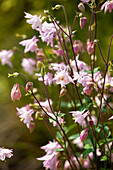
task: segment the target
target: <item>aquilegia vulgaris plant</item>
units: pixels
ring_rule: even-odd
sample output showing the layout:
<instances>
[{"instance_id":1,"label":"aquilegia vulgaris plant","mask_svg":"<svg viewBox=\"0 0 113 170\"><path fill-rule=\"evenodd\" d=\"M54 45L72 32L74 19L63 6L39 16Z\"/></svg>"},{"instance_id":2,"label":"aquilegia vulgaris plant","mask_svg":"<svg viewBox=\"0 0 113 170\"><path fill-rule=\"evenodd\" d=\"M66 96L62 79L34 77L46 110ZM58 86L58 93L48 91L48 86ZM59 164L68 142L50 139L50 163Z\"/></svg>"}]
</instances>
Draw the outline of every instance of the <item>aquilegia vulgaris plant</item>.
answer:
<instances>
[{"instance_id":1,"label":"aquilegia vulgaris plant","mask_svg":"<svg viewBox=\"0 0 113 170\"><path fill-rule=\"evenodd\" d=\"M19 77L23 76L26 80L26 84L19 84L16 81L11 92L11 97L13 101L20 100L22 95L20 89L22 87L25 91L25 95L32 96L33 102L20 108L16 108L19 117L31 132L33 132L36 123L36 119L44 121L54 140L41 147L46 152L45 156L36 159L42 161L45 169L58 170L95 169L113 169L113 134L112 130L113 108L113 86L112 67L113 60L110 61L110 52L113 35L111 38L109 45L107 58L105 58L102 52L97 35L97 21L98 13L112 12L113 6L113 0L108 0L104 2L100 0L96 4L95 0L82 0L78 5L78 12L75 13L74 23L70 27L64 6L60 5L57 5L51 9L56 10L62 9L65 17L66 26L62 26L58 20L47 10L40 14L40 16L30 14L25 11L25 17L28 24L31 24L32 28L37 31L37 35L35 35L31 38L22 40L19 44L25 48L21 65L23 69L23 73L10 73L7 77ZM79 32L86 27L87 19L85 15L85 8L87 4L91 12L91 18L85 44L81 41L76 39L76 33L75 28L78 19L80 24ZM2 50L0 53L0 57L2 65L7 64L12 68L12 64L10 60L11 56L15 54L15 50ZM43 97L41 93L34 87L33 82L29 81L25 73L26 71L33 79L37 79L37 83L40 81L45 91L46 97ZM99 58L100 56L105 66L105 70L103 73L101 70L98 62L98 67L95 67L96 57L96 48L99 52ZM9 157L13 156L10 150L0 149L0 159L4 160L5 156ZM83 61L86 53L90 60L89 65ZM26 57L26 53L30 53L33 52L34 57ZM49 94L51 90L52 95ZM52 124L53 128L49 125ZM45 44L47 44L46 49Z\"/></svg>"}]
</instances>

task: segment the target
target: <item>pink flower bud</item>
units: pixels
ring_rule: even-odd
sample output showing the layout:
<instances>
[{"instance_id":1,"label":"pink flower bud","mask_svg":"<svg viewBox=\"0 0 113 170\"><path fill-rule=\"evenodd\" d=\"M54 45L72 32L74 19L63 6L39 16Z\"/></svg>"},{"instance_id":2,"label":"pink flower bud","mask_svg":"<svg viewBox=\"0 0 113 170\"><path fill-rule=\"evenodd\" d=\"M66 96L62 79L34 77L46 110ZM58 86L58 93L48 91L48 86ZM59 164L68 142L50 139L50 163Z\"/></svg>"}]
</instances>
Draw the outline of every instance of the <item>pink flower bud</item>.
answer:
<instances>
[{"instance_id":1,"label":"pink flower bud","mask_svg":"<svg viewBox=\"0 0 113 170\"><path fill-rule=\"evenodd\" d=\"M94 50L94 43L93 42L88 40L87 43L87 48L88 54L92 54Z\"/></svg>"},{"instance_id":2,"label":"pink flower bud","mask_svg":"<svg viewBox=\"0 0 113 170\"><path fill-rule=\"evenodd\" d=\"M81 141L87 140L86 139L88 135L88 130L90 129L87 128L85 129L81 132L80 137Z\"/></svg>"},{"instance_id":3,"label":"pink flower bud","mask_svg":"<svg viewBox=\"0 0 113 170\"><path fill-rule=\"evenodd\" d=\"M60 92L60 97L64 96L66 94L67 90L63 87Z\"/></svg>"},{"instance_id":4,"label":"pink flower bud","mask_svg":"<svg viewBox=\"0 0 113 170\"><path fill-rule=\"evenodd\" d=\"M78 7L80 11L84 13L85 11L85 7L83 3L79 3Z\"/></svg>"},{"instance_id":5,"label":"pink flower bud","mask_svg":"<svg viewBox=\"0 0 113 170\"><path fill-rule=\"evenodd\" d=\"M33 88L33 83L32 82L28 82L26 85L26 91L32 90Z\"/></svg>"},{"instance_id":6,"label":"pink flower bud","mask_svg":"<svg viewBox=\"0 0 113 170\"><path fill-rule=\"evenodd\" d=\"M80 20L80 26L82 30L85 26L87 19L86 17L81 17Z\"/></svg>"},{"instance_id":7,"label":"pink flower bud","mask_svg":"<svg viewBox=\"0 0 113 170\"><path fill-rule=\"evenodd\" d=\"M30 123L29 127L30 133L32 133L34 129L35 125L35 123Z\"/></svg>"},{"instance_id":8,"label":"pink flower bud","mask_svg":"<svg viewBox=\"0 0 113 170\"><path fill-rule=\"evenodd\" d=\"M13 101L18 100L20 100L21 96L21 91L20 93L19 85L16 83L13 87L11 91L11 97Z\"/></svg>"}]
</instances>

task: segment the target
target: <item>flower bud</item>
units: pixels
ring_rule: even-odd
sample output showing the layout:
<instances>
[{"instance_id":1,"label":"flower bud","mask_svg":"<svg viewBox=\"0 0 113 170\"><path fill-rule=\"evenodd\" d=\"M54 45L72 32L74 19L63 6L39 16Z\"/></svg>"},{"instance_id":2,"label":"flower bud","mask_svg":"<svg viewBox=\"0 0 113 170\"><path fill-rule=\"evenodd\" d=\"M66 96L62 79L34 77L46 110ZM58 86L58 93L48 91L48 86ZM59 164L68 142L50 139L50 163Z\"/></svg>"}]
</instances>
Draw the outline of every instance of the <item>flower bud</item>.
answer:
<instances>
[{"instance_id":1,"label":"flower bud","mask_svg":"<svg viewBox=\"0 0 113 170\"><path fill-rule=\"evenodd\" d=\"M83 3L79 3L78 7L80 11L84 13L85 11L85 7Z\"/></svg>"},{"instance_id":2,"label":"flower bud","mask_svg":"<svg viewBox=\"0 0 113 170\"><path fill-rule=\"evenodd\" d=\"M88 54L92 54L94 50L94 43L93 42L88 40L87 43L87 48Z\"/></svg>"},{"instance_id":3,"label":"flower bud","mask_svg":"<svg viewBox=\"0 0 113 170\"><path fill-rule=\"evenodd\" d=\"M85 129L81 132L80 137L81 141L87 140L86 139L88 135L88 130L90 129L87 128Z\"/></svg>"},{"instance_id":4,"label":"flower bud","mask_svg":"<svg viewBox=\"0 0 113 170\"><path fill-rule=\"evenodd\" d=\"M18 100L20 100L21 96L21 91L20 93L19 85L16 83L13 87L11 91L11 98L13 101Z\"/></svg>"},{"instance_id":5,"label":"flower bud","mask_svg":"<svg viewBox=\"0 0 113 170\"><path fill-rule=\"evenodd\" d=\"M89 125L92 129L93 125L94 124L92 119L91 119L87 122L89 122Z\"/></svg>"},{"instance_id":6,"label":"flower bud","mask_svg":"<svg viewBox=\"0 0 113 170\"><path fill-rule=\"evenodd\" d=\"M33 83L32 82L28 82L26 85L26 91L32 90L33 88Z\"/></svg>"},{"instance_id":7,"label":"flower bud","mask_svg":"<svg viewBox=\"0 0 113 170\"><path fill-rule=\"evenodd\" d=\"M86 17L81 17L80 20L80 26L82 30L85 26L87 19Z\"/></svg>"},{"instance_id":8,"label":"flower bud","mask_svg":"<svg viewBox=\"0 0 113 170\"><path fill-rule=\"evenodd\" d=\"M56 169L60 169L58 170L62 169L62 160L58 160L57 163L56 167L58 168Z\"/></svg>"},{"instance_id":9,"label":"flower bud","mask_svg":"<svg viewBox=\"0 0 113 170\"><path fill-rule=\"evenodd\" d=\"M34 129L35 125L35 123L30 123L29 127L30 133L32 133Z\"/></svg>"},{"instance_id":10,"label":"flower bud","mask_svg":"<svg viewBox=\"0 0 113 170\"><path fill-rule=\"evenodd\" d=\"M64 96L66 94L67 90L63 87L60 92L60 97Z\"/></svg>"}]
</instances>

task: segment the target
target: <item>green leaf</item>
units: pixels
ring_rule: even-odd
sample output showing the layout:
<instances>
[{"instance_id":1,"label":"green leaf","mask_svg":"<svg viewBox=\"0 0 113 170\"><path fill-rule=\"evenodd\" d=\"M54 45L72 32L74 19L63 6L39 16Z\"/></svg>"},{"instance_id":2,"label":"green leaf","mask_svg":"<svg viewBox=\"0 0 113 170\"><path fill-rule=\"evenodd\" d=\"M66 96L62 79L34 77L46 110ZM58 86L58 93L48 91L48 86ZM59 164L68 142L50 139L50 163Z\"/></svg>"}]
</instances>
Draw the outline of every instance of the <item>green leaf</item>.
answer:
<instances>
[{"instance_id":1,"label":"green leaf","mask_svg":"<svg viewBox=\"0 0 113 170\"><path fill-rule=\"evenodd\" d=\"M69 131L76 127L77 126L74 122L74 124L70 125L68 128Z\"/></svg>"},{"instance_id":2,"label":"green leaf","mask_svg":"<svg viewBox=\"0 0 113 170\"><path fill-rule=\"evenodd\" d=\"M97 67L95 68L94 68L93 72L96 73L97 73L100 68L101 67Z\"/></svg>"},{"instance_id":3,"label":"green leaf","mask_svg":"<svg viewBox=\"0 0 113 170\"><path fill-rule=\"evenodd\" d=\"M90 148L86 150L83 152L83 158L84 160L89 153L94 151L94 149Z\"/></svg>"},{"instance_id":4,"label":"green leaf","mask_svg":"<svg viewBox=\"0 0 113 170\"><path fill-rule=\"evenodd\" d=\"M59 113L57 117L60 118L58 117L62 117L66 114L64 113Z\"/></svg>"},{"instance_id":5,"label":"green leaf","mask_svg":"<svg viewBox=\"0 0 113 170\"><path fill-rule=\"evenodd\" d=\"M55 149L55 151L60 152L65 150L62 148L58 148L60 149Z\"/></svg>"},{"instance_id":6,"label":"green leaf","mask_svg":"<svg viewBox=\"0 0 113 170\"><path fill-rule=\"evenodd\" d=\"M93 146L89 144L87 144L83 147L86 149L92 148L93 150Z\"/></svg>"},{"instance_id":7,"label":"green leaf","mask_svg":"<svg viewBox=\"0 0 113 170\"><path fill-rule=\"evenodd\" d=\"M104 138L103 140L99 140L99 142L100 146L104 144L105 142Z\"/></svg>"},{"instance_id":8,"label":"green leaf","mask_svg":"<svg viewBox=\"0 0 113 170\"><path fill-rule=\"evenodd\" d=\"M76 134L71 136L70 135L69 140L77 139L75 138L79 137L79 134Z\"/></svg>"},{"instance_id":9,"label":"green leaf","mask_svg":"<svg viewBox=\"0 0 113 170\"><path fill-rule=\"evenodd\" d=\"M101 157L100 161L106 161L107 160L107 156L103 155L105 156Z\"/></svg>"}]
</instances>

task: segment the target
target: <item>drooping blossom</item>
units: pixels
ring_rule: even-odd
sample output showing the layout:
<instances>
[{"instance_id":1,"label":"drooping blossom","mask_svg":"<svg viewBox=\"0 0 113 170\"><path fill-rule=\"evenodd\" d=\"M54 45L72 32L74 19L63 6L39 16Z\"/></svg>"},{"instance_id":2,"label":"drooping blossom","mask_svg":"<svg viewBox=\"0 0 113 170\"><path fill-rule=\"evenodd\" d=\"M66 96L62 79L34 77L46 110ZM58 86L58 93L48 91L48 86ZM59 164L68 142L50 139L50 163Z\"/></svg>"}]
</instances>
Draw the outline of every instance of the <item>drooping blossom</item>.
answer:
<instances>
[{"instance_id":1,"label":"drooping blossom","mask_svg":"<svg viewBox=\"0 0 113 170\"><path fill-rule=\"evenodd\" d=\"M0 147L0 160L4 161L6 158L7 156L7 158L11 158L13 156L13 152L12 154L13 150L12 149L8 149Z\"/></svg>"},{"instance_id":2,"label":"drooping blossom","mask_svg":"<svg viewBox=\"0 0 113 170\"><path fill-rule=\"evenodd\" d=\"M81 29L84 29L87 19L86 17L81 17L80 20L80 25Z\"/></svg>"},{"instance_id":3,"label":"drooping blossom","mask_svg":"<svg viewBox=\"0 0 113 170\"><path fill-rule=\"evenodd\" d=\"M41 15L39 17L36 15L32 15L26 12L24 12L25 14L25 18L27 18L27 21L25 21L29 24L32 24L32 29L37 29L39 27L40 30L42 28L42 24Z\"/></svg>"},{"instance_id":4,"label":"drooping blossom","mask_svg":"<svg viewBox=\"0 0 113 170\"><path fill-rule=\"evenodd\" d=\"M85 129L80 133L80 137L81 141L87 140L85 139L87 138L89 129L87 128Z\"/></svg>"},{"instance_id":5,"label":"drooping blossom","mask_svg":"<svg viewBox=\"0 0 113 170\"><path fill-rule=\"evenodd\" d=\"M44 101L40 101L41 106L48 112L51 112L51 110L50 105L51 105L52 107L53 102L50 98L48 103L48 100L47 99ZM50 104L49 106L49 101L50 103Z\"/></svg>"},{"instance_id":6,"label":"drooping blossom","mask_svg":"<svg viewBox=\"0 0 113 170\"><path fill-rule=\"evenodd\" d=\"M25 123L28 129L29 128L30 131L32 131L34 127L33 119L32 115L34 112L34 110L29 107L31 106L27 105L25 106L20 108L16 108L18 112L17 111L17 115L19 115L20 120L23 121L24 125Z\"/></svg>"},{"instance_id":7,"label":"drooping blossom","mask_svg":"<svg viewBox=\"0 0 113 170\"><path fill-rule=\"evenodd\" d=\"M48 84L50 87L51 85L53 81L52 82L53 78L52 76L54 76L52 74L48 72L47 74L44 74L44 82L46 86ZM43 79L40 73L36 73L35 75L39 77L38 79L39 81L43 81Z\"/></svg>"},{"instance_id":8,"label":"drooping blossom","mask_svg":"<svg viewBox=\"0 0 113 170\"><path fill-rule=\"evenodd\" d=\"M55 27L53 23L48 23L45 21L42 25L42 29L40 30L39 28L40 36L42 40L43 41L47 43L47 45L51 45L49 46L53 47L53 44L57 36L56 28Z\"/></svg>"},{"instance_id":9,"label":"drooping blossom","mask_svg":"<svg viewBox=\"0 0 113 170\"><path fill-rule=\"evenodd\" d=\"M81 124L83 128L85 116L86 118L88 116L90 112L88 111L85 112L85 108L83 111L73 111L69 112L72 113L73 118L74 116L75 122L76 122L80 124L80 126Z\"/></svg>"},{"instance_id":10,"label":"drooping blossom","mask_svg":"<svg viewBox=\"0 0 113 170\"><path fill-rule=\"evenodd\" d=\"M105 7L104 13L108 12L107 11L108 9L111 14L113 7L113 0L107 0L101 7L101 9L102 11Z\"/></svg>"},{"instance_id":11,"label":"drooping blossom","mask_svg":"<svg viewBox=\"0 0 113 170\"><path fill-rule=\"evenodd\" d=\"M33 36L33 38L21 41L19 44L22 44L20 45L25 46L24 54L25 53L29 52L27 51L35 52L39 49L38 48L36 41L37 43L38 39L36 39L36 36Z\"/></svg>"},{"instance_id":12,"label":"drooping blossom","mask_svg":"<svg viewBox=\"0 0 113 170\"><path fill-rule=\"evenodd\" d=\"M5 65L6 64L10 66L10 67L14 67L13 66L10 60L14 53L12 50L1 50L0 53L0 57L2 65Z\"/></svg>"},{"instance_id":13,"label":"drooping blossom","mask_svg":"<svg viewBox=\"0 0 113 170\"><path fill-rule=\"evenodd\" d=\"M37 160L45 161L43 162L43 166L47 169L54 170L58 170L57 165L58 167L58 163L59 161L57 157L59 153L55 151L55 149L59 149L62 147L57 143L59 142L53 141L52 143L50 140L48 144L41 147L41 149L45 150L46 154L46 155L40 158L37 158Z\"/></svg>"},{"instance_id":14,"label":"drooping blossom","mask_svg":"<svg viewBox=\"0 0 113 170\"><path fill-rule=\"evenodd\" d=\"M31 75L34 73L36 61L32 58L24 58L23 57L22 62L21 64L25 72L27 72Z\"/></svg>"},{"instance_id":15,"label":"drooping blossom","mask_svg":"<svg viewBox=\"0 0 113 170\"><path fill-rule=\"evenodd\" d=\"M89 69L86 63L82 61L79 60L79 55L77 55L76 58L77 65L80 71L86 70L90 70ZM72 66L73 70L73 72L76 72L78 74L76 66L75 60L70 60L70 65Z\"/></svg>"},{"instance_id":16,"label":"drooping blossom","mask_svg":"<svg viewBox=\"0 0 113 170\"><path fill-rule=\"evenodd\" d=\"M13 87L11 91L11 98L13 101L18 100L20 100L21 96L21 91L20 93L19 85L16 83Z\"/></svg>"},{"instance_id":17,"label":"drooping blossom","mask_svg":"<svg viewBox=\"0 0 113 170\"><path fill-rule=\"evenodd\" d=\"M49 69L51 70L60 71L65 70L66 72L69 68L69 66L64 64L64 62L59 63L61 64L55 63L51 63Z\"/></svg>"},{"instance_id":18,"label":"drooping blossom","mask_svg":"<svg viewBox=\"0 0 113 170\"><path fill-rule=\"evenodd\" d=\"M85 12L85 8L84 4L80 2L78 6L79 10L84 13Z\"/></svg>"},{"instance_id":19,"label":"drooping blossom","mask_svg":"<svg viewBox=\"0 0 113 170\"><path fill-rule=\"evenodd\" d=\"M53 80L56 84L60 84L61 86L61 88L70 83L73 83L74 85L74 82L72 78L70 76L68 72L69 71L62 70L57 72L56 73L54 76Z\"/></svg>"}]
</instances>

